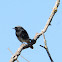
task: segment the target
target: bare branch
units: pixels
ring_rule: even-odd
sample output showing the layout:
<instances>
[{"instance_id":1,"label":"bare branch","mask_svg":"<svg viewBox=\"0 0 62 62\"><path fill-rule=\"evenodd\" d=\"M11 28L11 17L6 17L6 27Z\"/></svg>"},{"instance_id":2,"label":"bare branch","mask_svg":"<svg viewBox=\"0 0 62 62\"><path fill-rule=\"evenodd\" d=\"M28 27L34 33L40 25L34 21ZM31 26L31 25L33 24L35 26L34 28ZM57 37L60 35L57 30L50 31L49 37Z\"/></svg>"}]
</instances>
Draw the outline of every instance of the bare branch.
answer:
<instances>
[{"instance_id":1,"label":"bare branch","mask_svg":"<svg viewBox=\"0 0 62 62\"><path fill-rule=\"evenodd\" d=\"M60 0L57 0L54 7L53 8L53 9L49 18L44 28L41 32L36 34L34 37L34 38L36 41L39 37L40 36L47 31L48 26L50 25L53 18L53 17L57 11L58 5L59 7Z\"/></svg>"},{"instance_id":2,"label":"bare branch","mask_svg":"<svg viewBox=\"0 0 62 62\"><path fill-rule=\"evenodd\" d=\"M20 56L28 62L31 62L26 59L21 55ZM12 55L13 55L13 54L9 48L8 49ZM17 62L19 62L18 59Z\"/></svg>"},{"instance_id":3,"label":"bare branch","mask_svg":"<svg viewBox=\"0 0 62 62\"><path fill-rule=\"evenodd\" d=\"M13 55L13 54L9 48L8 49L12 55ZM17 62L19 62L18 59Z\"/></svg>"},{"instance_id":4,"label":"bare branch","mask_svg":"<svg viewBox=\"0 0 62 62\"><path fill-rule=\"evenodd\" d=\"M59 7L60 0L57 0L54 7L53 8L53 9L49 18L44 28L41 32L36 34L30 44L23 44L19 47L21 48L18 48L18 50L16 52L11 58L9 62L15 62L13 61L17 60L18 57L23 49L25 49L36 43L36 41L42 34L46 32L49 25L50 25L53 18L53 17L57 11L58 5Z\"/></svg>"}]
</instances>

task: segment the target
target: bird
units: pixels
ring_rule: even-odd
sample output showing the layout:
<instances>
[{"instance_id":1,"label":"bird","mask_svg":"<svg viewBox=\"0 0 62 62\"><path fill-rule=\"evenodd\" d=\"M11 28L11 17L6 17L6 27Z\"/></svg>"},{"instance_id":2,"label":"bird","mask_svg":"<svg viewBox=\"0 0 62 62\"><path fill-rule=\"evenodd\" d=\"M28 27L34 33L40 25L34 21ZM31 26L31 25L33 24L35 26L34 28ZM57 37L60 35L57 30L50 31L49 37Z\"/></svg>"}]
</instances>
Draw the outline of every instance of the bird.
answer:
<instances>
[{"instance_id":1,"label":"bird","mask_svg":"<svg viewBox=\"0 0 62 62\"><path fill-rule=\"evenodd\" d=\"M22 27L21 26L17 26L12 29L15 29L16 33L15 31L16 35L16 36L20 42L23 42L21 43L26 42L28 45L30 43L31 39L30 39L28 34L26 30ZM29 47L33 49L33 46L32 45Z\"/></svg>"}]
</instances>

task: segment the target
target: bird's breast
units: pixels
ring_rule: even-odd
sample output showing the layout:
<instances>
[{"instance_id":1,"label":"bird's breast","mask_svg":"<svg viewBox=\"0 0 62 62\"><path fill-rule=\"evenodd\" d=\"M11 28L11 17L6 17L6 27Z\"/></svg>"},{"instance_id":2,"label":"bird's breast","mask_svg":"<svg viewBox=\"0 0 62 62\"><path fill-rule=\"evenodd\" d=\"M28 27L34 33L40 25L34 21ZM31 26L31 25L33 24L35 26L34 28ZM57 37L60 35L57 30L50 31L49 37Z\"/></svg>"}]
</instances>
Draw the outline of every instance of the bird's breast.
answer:
<instances>
[{"instance_id":1,"label":"bird's breast","mask_svg":"<svg viewBox=\"0 0 62 62\"><path fill-rule=\"evenodd\" d=\"M18 39L20 42L24 42L29 43L30 42L28 34L24 31L19 31L21 32L16 32L16 35Z\"/></svg>"}]
</instances>

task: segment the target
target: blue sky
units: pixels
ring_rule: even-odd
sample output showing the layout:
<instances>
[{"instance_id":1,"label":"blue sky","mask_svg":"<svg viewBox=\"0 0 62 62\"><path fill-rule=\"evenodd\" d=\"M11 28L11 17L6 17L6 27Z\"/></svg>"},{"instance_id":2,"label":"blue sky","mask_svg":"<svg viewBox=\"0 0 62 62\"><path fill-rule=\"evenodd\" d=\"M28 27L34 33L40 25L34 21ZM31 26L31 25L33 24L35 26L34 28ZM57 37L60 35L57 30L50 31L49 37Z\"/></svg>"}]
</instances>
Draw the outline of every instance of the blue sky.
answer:
<instances>
[{"instance_id":1,"label":"blue sky","mask_svg":"<svg viewBox=\"0 0 62 62\"><path fill-rule=\"evenodd\" d=\"M14 54L19 47L20 47L21 43L16 37L15 34L15 30L11 29L14 27L19 25L25 28L27 31L31 39L32 37L32 40L34 36L37 32L39 33L44 27L49 17L53 7L56 1L57 0L51 1L53 0L0 0L0 62L9 62L10 59L12 55L11 54L8 49L9 47L10 49ZM58 10L53 19L51 23L51 27L50 25L46 33L45 32L45 36L47 41L48 48L52 57L54 61L55 62L62 62L62 9L61 4L62 6L62 0L61 3L59 7L58 6ZM29 48L22 51L21 55L31 62L50 62L50 60L45 50L45 49L42 48L38 45L44 45L43 36L41 36L37 41L35 45L34 44L34 48L33 50ZM23 58L19 56L18 60L20 61L18 62L27 62L27 61L23 59Z\"/></svg>"}]
</instances>

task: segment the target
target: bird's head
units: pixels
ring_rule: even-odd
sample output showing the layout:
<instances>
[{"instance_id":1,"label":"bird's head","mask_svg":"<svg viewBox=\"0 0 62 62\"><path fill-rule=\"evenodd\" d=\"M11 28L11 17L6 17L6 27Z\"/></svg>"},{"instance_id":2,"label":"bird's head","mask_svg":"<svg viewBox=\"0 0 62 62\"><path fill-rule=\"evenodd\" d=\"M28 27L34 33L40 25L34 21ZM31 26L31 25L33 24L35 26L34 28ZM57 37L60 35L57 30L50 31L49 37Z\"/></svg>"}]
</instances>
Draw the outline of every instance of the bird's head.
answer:
<instances>
[{"instance_id":1,"label":"bird's head","mask_svg":"<svg viewBox=\"0 0 62 62\"><path fill-rule=\"evenodd\" d=\"M12 29L15 29L17 31L21 31L19 30L24 29L20 26L17 26Z\"/></svg>"}]
</instances>

